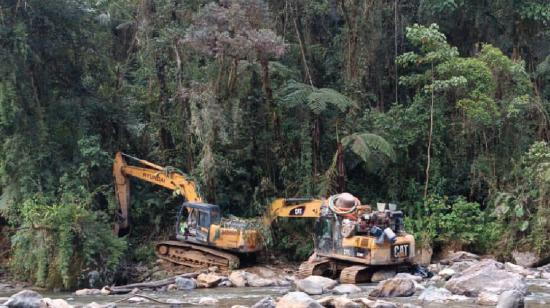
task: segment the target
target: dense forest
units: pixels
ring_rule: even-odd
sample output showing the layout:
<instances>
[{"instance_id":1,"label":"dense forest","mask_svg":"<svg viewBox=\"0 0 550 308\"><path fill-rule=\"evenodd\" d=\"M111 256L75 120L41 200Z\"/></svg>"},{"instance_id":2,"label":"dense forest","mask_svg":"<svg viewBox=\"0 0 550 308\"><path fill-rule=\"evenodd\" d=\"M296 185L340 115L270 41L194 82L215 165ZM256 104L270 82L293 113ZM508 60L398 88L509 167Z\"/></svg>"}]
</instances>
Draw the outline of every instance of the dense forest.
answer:
<instances>
[{"instance_id":1,"label":"dense forest","mask_svg":"<svg viewBox=\"0 0 550 308\"><path fill-rule=\"evenodd\" d=\"M0 0L0 224L11 241L9 273L43 286L74 288L89 269L99 270L107 279L115 279L123 266L152 259L152 241L168 236L182 198L156 187L135 181L132 193L132 231L121 239L112 234L116 206L111 171L113 155L118 150L167 166L174 166L194 177L207 201L220 205L225 214L251 218L261 215L274 197L325 196L347 190L370 204L383 200L397 202L407 217L407 229L415 234L419 245L441 248L452 246L508 258L513 250L529 250L548 258L550 249L550 29L550 3L546 0L219 0L54 0ZM275 227L271 252L293 260L307 257L312 249L297 238L309 240L306 223L282 224Z\"/></svg>"}]
</instances>

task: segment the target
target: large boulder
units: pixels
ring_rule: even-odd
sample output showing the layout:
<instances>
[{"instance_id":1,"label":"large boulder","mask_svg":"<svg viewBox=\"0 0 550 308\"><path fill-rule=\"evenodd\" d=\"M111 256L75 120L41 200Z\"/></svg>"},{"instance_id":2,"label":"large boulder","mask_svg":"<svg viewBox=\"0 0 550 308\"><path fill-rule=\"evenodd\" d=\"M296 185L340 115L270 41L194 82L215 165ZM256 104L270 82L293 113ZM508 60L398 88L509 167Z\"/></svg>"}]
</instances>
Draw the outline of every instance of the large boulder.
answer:
<instances>
[{"instance_id":1,"label":"large boulder","mask_svg":"<svg viewBox=\"0 0 550 308\"><path fill-rule=\"evenodd\" d=\"M256 274L252 273L246 273L245 277L246 277L247 284L252 287L260 287L273 286L277 285L277 280L272 278L264 278Z\"/></svg>"},{"instance_id":2,"label":"large boulder","mask_svg":"<svg viewBox=\"0 0 550 308\"><path fill-rule=\"evenodd\" d=\"M527 285L524 279L521 275L504 270L504 266L502 263L487 259L480 262L463 271L461 275L452 277L445 285L446 288L455 294L463 295L471 297L476 297L483 291L499 294L507 290L517 290L523 294L527 293Z\"/></svg>"},{"instance_id":3,"label":"large boulder","mask_svg":"<svg viewBox=\"0 0 550 308\"><path fill-rule=\"evenodd\" d=\"M363 290L359 287L353 284L340 284L342 285L338 285L331 290L336 294L345 294L358 293L362 291Z\"/></svg>"},{"instance_id":4,"label":"large boulder","mask_svg":"<svg viewBox=\"0 0 550 308\"><path fill-rule=\"evenodd\" d=\"M516 264L525 267L529 268L534 267L542 260L540 258L536 253L532 252L521 252L516 250L512 252L512 256Z\"/></svg>"},{"instance_id":5,"label":"large boulder","mask_svg":"<svg viewBox=\"0 0 550 308\"><path fill-rule=\"evenodd\" d=\"M450 268L446 268L440 271L439 271L438 275L444 279L447 280L449 279L456 274L455 270L454 270Z\"/></svg>"},{"instance_id":6,"label":"large boulder","mask_svg":"<svg viewBox=\"0 0 550 308\"><path fill-rule=\"evenodd\" d=\"M325 277L319 276L310 276L304 279L298 280L296 282L297 289L311 295L319 295L332 289L337 285L337 281Z\"/></svg>"},{"instance_id":7,"label":"large boulder","mask_svg":"<svg viewBox=\"0 0 550 308\"><path fill-rule=\"evenodd\" d=\"M498 298L498 300L496 308L520 308L524 307L524 298L522 293L521 293L516 290L508 290L503 292L502 292Z\"/></svg>"},{"instance_id":8,"label":"large boulder","mask_svg":"<svg viewBox=\"0 0 550 308\"><path fill-rule=\"evenodd\" d=\"M59 299L43 298L43 300L42 300L46 305L49 308L73 308L73 306L63 299Z\"/></svg>"},{"instance_id":9,"label":"large boulder","mask_svg":"<svg viewBox=\"0 0 550 308\"><path fill-rule=\"evenodd\" d=\"M330 296L328 297L322 298L318 300L318 303L325 307L344 308L362 308L363 305L360 303L348 298L344 296L334 297L335 296Z\"/></svg>"},{"instance_id":10,"label":"large boulder","mask_svg":"<svg viewBox=\"0 0 550 308\"><path fill-rule=\"evenodd\" d=\"M407 273L399 273L394 277L397 278L403 278L412 280L417 282L421 282L423 278L420 276L414 275Z\"/></svg>"},{"instance_id":11,"label":"large boulder","mask_svg":"<svg viewBox=\"0 0 550 308\"><path fill-rule=\"evenodd\" d=\"M527 276L531 274L533 272L527 269L522 266L518 265L508 262L507 262L503 265L505 266L505 270L519 274L523 276Z\"/></svg>"},{"instance_id":12,"label":"large boulder","mask_svg":"<svg viewBox=\"0 0 550 308\"><path fill-rule=\"evenodd\" d=\"M416 289L414 281L409 279L401 278L395 278L386 280L380 282L376 288L368 295L374 297L406 297L411 296L415 293Z\"/></svg>"},{"instance_id":13,"label":"large boulder","mask_svg":"<svg viewBox=\"0 0 550 308\"><path fill-rule=\"evenodd\" d=\"M246 272L242 271L232 271L228 278L234 286L239 287L243 287L247 286L247 281Z\"/></svg>"},{"instance_id":14,"label":"large boulder","mask_svg":"<svg viewBox=\"0 0 550 308\"><path fill-rule=\"evenodd\" d=\"M30 290L23 290L11 296L3 305L12 308L43 308L47 307L43 301L43 297L38 293L34 291Z\"/></svg>"},{"instance_id":15,"label":"large boulder","mask_svg":"<svg viewBox=\"0 0 550 308\"><path fill-rule=\"evenodd\" d=\"M442 288L438 288L431 286L426 289L420 294L418 299L422 301L444 303L452 301L456 301L467 300L467 297L459 295L453 295L449 290Z\"/></svg>"},{"instance_id":16,"label":"large boulder","mask_svg":"<svg viewBox=\"0 0 550 308\"><path fill-rule=\"evenodd\" d=\"M479 262L480 261L474 260L464 260L466 261L455 262L449 267L448 268L453 270L456 273L460 273L475 264Z\"/></svg>"},{"instance_id":17,"label":"large boulder","mask_svg":"<svg viewBox=\"0 0 550 308\"><path fill-rule=\"evenodd\" d=\"M224 278L224 277L211 272L207 273L201 273L197 278L197 284L199 287L206 288L216 287Z\"/></svg>"},{"instance_id":18,"label":"large boulder","mask_svg":"<svg viewBox=\"0 0 550 308\"><path fill-rule=\"evenodd\" d=\"M479 256L472 253L467 252L463 251L459 251L453 253L449 255L444 259L439 262L442 264L452 264L456 262L471 261L475 261L480 260Z\"/></svg>"},{"instance_id":19,"label":"large boulder","mask_svg":"<svg viewBox=\"0 0 550 308\"><path fill-rule=\"evenodd\" d=\"M381 300L377 300L375 301L365 298L359 298L354 300L356 301L354 302L361 303L363 307L372 308L397 308L398 306L394 303Z\"/></svg>"},{"instance_id":20,"label":"large boulder","mask_svg":"<svg viewBox=\"0 0 550 308\"><path fill-rule=\"evenodd\" d=\"M276 307L276 303L272 297L270 296L268 296L264 298L250 307L251 308L274 308Z\"/></svg>"},{"instance_id":21,"label":"large boulder","mask_svg":"<svg viewBox=\"0 0 550 308\"><path fill-rule=\"evenodd\" d=\"M396 272L395 270L387 269L384 269L374 272L371 278L371 282L379 282L384 280L394 278L392 277L396 276Z\"/></svg>"},{"instance_id":22,"label":"large boulder","mask_svg":"<svg viewBox=\"0 0 550 308\"><path fill-rule=\"evenodd\" d=\"M183 290L188 290L195 289L197 286L197 284L195 280L190 278L178 277L176 277L175 280L175 284L176 284L178 289Z\"/></svg>"},{"instance_id":23,"label":"large boulder","mask_svg":"<svg viewBox=\"0 0 550 308\"><path fill-rule=\"evenodd\" d=\"M310 296L305 293L301 292L290 292L281 298L277 303L276 308L321 308L324 307L317 302L318 301L313 300Z\"/></svg>"}]
</instances>

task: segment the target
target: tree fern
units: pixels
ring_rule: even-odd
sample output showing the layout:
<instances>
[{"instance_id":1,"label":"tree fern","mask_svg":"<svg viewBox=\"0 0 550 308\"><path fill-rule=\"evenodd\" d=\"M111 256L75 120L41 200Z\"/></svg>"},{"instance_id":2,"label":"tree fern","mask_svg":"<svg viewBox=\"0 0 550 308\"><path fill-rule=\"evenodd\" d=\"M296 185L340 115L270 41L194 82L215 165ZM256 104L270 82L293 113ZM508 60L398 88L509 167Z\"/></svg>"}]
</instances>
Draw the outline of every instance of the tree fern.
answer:
<instances>
[{"instance_id":1,"label":"tree fern","mask_svg":"<svg viewBox=\"0 0 550 308\"><path fill-rule=\"evenodd\" d=\"M395 161L395 153L391 144L382 137L378 135L370 133L354 133L341 139L341 141L344 148L349 150L361 158L362 161L366 163L367 169L373 171L379 168L378 166L388 161Z\"/></svg>"},{"instance_id":2,"label":"tree fern","mask_svg":"<svg viewBox=\"0 0 550 308\"><path fill-rule=\"evenodd\" d=\"M291 80L287 84L281 91L279 100L283 106L290 108L301 106L305 106L312 112L318 115L327 110L330 105L335 107L344 112L349 108L356 106L355 102L339 92L333 89L327 88L317 88L313 86L301 83Z\"/></svg>"}]
</instances>

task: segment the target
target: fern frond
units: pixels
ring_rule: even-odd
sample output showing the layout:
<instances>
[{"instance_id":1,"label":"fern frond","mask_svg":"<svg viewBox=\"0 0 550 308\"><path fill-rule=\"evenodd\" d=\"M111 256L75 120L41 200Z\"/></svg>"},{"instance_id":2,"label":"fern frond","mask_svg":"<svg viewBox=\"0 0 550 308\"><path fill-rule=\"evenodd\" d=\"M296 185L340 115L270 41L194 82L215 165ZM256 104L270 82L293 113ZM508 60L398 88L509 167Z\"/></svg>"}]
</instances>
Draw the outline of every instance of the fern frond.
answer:
<instances>
[{"instance_id":1,"label":"fern frond","mask_svg":"<svg viewBox=\"0 0 550 308\"><path fill-rule=\"evenodd\" d=\"M289 108L296 107L301 105L307 107L312 112L318 115L327 110L329 105L334 106L343 112L352 107L356 106L355 102L339 92L333 89L327 88L318 88L291 80L287 84L281 91L279 95L279 100L285 107Z\"/></svg>"},{"instance_id":2,"label":"fern frond","mask_svg":"<svg viewBox=\"0 0 550 308\"><path fill-rule=\"evenodd\" d=\"M386 160L395 161L396 156L392 146L389 142L382 137L378 135L370 133L354 133L341 139L342 144L345 148L349 149L366 163L368 169L372 170L376 169L376 165L382 161Z\"/></svg>"}]
</instances>

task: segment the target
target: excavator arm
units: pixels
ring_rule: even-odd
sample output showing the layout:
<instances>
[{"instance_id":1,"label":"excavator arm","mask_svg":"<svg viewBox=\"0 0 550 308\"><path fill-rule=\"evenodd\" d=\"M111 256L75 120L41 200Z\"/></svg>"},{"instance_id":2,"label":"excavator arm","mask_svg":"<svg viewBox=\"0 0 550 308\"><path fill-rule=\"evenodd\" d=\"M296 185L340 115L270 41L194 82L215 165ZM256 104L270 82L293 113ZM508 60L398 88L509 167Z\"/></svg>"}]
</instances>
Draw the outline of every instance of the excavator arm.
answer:
<instances>
[{"instance_id":1,"label":"excavator arm","mask_svg":"<svg viewBox=\"0 0 550 308\"><path fill-rule=\"evenodd\" d=\"M278 217L308 218L316 218L320 217L320 210L325 200L318 199L298 198L280 198L273 201L270 206L267 213L264 217L264 224L269 225Z\"/></svg>"},{"instance_id":2,"label":"excavator arm","mask_svg":"<svg viewBox=\"0 0 550 308\"><path fill-rule=\"evenodd\" d=\"M147 161L130 156L121 152L117 152L113 164L113 174L115 182L115 190L119 206L117 222L115 226L115 231L118 235L119 231L129 228L129 222L128 217L130 202L130 184L129 177L134 177L169 189L183 196L189 202L202 202L202 198L199 193L196 185L193 181L188 179L182 172L172 167L163 167ZM142 166L127 165L125 157L131 159Z\"/></svg>"}]
</instances>

